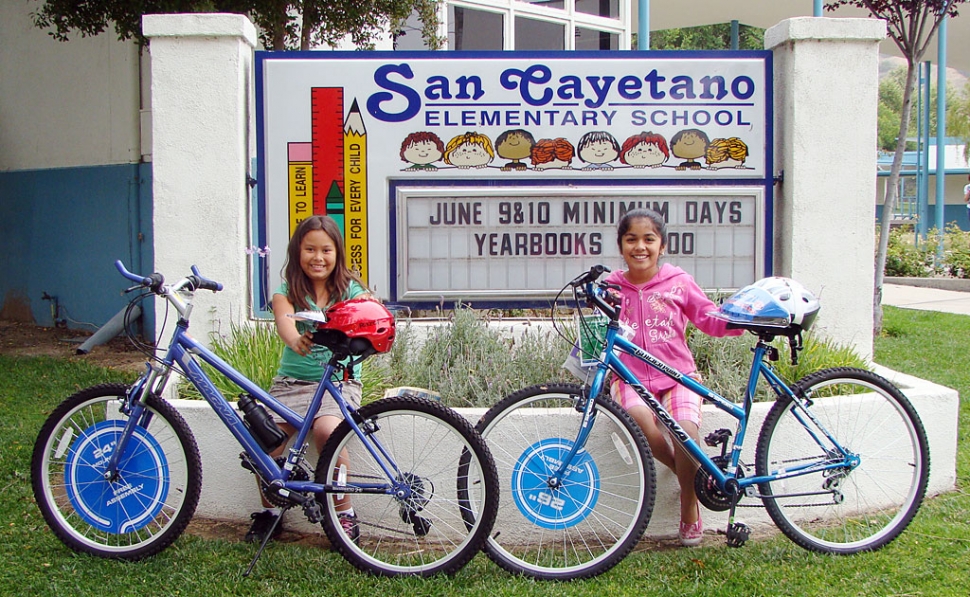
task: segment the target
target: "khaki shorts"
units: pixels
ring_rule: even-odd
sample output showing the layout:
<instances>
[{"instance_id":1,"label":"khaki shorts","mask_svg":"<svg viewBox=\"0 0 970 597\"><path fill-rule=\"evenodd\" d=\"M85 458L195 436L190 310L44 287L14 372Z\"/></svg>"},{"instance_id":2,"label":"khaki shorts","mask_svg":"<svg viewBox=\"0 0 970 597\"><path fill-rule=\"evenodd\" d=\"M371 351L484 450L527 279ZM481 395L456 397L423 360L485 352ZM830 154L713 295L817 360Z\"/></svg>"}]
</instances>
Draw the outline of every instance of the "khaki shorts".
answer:
<instances>
[{"instance_id":1,"label":"khaki shorts","mask_svg":"<svg viewBox=\"0 0 970 597\"><path fill-rule=\"evenodd\" d=\"M319 383L301 380L284 376L276 376L273 381L268 393L295 412L302 416L306 413ZM362 392L362 384L357 380L347 380L336 384L345 400L356 409L360 407ZM320 408L316 417L327 415L342 418L342 414L333 397L326 393L323 397ZM286 422L274 412L269 411L273 418L278 423Z\"/></svg>"}]
</instances>

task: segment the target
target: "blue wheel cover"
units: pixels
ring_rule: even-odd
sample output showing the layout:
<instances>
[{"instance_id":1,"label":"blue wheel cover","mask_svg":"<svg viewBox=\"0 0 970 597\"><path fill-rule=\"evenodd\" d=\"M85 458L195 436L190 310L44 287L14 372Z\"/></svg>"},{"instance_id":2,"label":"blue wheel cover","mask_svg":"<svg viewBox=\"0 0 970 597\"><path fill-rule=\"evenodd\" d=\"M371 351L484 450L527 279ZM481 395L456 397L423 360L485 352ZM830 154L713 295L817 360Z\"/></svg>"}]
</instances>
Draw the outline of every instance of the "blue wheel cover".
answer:
<instances>
[{"instance_id":1,"label":"blue wheel cover","mask_svg":"<svg viewBox=\"0 0 970 597\"><path fill-rule=\"evenodd\" d=\"M167 460L160 445L144 428L136 427L119 462L118 479L114 483L103 479L103 472L124 430L125 420L111 420L97 423L83 431L70 447L65 466L65 484L70 501L79 516L90 525L102 531L118 534L138 531L152 522L165 503L169 486L169 478Z\"/></svg>"},{"instance_id":2,"label":"blue wheel cover","mask_svg":"<svg viewBox=\"0 0 970 597\"><path fill-rule=\"evenodd\" d=\"M562 459L572 450L573 442L563 438L546 438L527 448L518 459L512 473L511 485L513 498L520 512L532 523L545 529L565 529L579 524L591 514L598 500L600 485L598 470L591 456L584 450L579 451L566 471L559 487L554 490L548 486L549 477L560 466Z\"/></svg>"}]
</instances>

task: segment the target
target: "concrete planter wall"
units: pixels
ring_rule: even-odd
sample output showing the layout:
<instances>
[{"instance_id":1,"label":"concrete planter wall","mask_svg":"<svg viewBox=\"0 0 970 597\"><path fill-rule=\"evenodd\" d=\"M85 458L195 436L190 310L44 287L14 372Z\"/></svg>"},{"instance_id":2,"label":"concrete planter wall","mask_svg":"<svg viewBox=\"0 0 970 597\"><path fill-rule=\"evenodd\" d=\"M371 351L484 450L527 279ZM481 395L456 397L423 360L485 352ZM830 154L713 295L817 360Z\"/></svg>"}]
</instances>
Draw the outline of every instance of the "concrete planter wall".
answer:
<instances>
[{"instance_id":1,"label":"concrete planter wall","mask_svg":"<svg viewBox=\"0 0 970 597\"><path fill-rule=\"evenodd\" d=\"M195 434L203 460L203 481L202 496L195 516L206 518L248 522L250 513L261 508L253 474L241 467L238 456L241 449L206 403L199 401L175 400L174 404L183 415ZM900 387L913 403L921 417L930 441L931 462L928 494L933 495L953 489L956 478L957 420L960 400L956 391L922 380L880 368L879 373L889 378ZM657 463L657 498L654 513L646 534L659 537L675 534L679 518L679 489L675 475ZM771 403L757 403L754 409L743 458L744 462L753 463L758 431ZM702 434L721 427L735 429L734 420L711 406L705 406ZM771 521L757 500L745 500L743 504L760 506L739 511L737 518L755 527L770 525ZM316 526L308 524L299 512L294 511L287 518L288 527L305 531L320 530ZM707 528L724 528L728 513L705 512L704 517ZM474 424L484 413L484 409L459 409L466 418ZM871 441L884 441L880 436ZM311 454L314 463L317 455Z\"/></svg>"}]
</instances>

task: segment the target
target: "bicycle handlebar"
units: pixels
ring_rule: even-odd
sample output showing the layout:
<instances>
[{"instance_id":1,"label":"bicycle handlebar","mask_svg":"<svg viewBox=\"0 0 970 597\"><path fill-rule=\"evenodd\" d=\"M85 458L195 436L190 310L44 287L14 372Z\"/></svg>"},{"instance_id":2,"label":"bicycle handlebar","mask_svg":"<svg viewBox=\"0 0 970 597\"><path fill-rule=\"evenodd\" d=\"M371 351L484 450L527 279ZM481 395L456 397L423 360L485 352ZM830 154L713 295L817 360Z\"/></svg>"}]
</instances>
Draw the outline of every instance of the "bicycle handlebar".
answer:
<instances>
[{"instance_id":1,"label":"bicycle handlebar","mask_svg":"<svg viewBox=\"0 0 970 597\"><path fill-rule=\"evenodd\" d=\"M593 265L588 272L585 272L568 283L573 287L578 287L590 283L595 282L603 273L607 273L611 271L609 268L603 265Z\"/></svg>"},{"instance_id":2,"label":"bicycle handlebar","mask_svg":"<svg viewBox=\"0 0 970 597\"><path fill-rule=\"evenodd\" d=\"M621 297L609 291L621 289L618 285L601 282L597 282L601 275L611 271L608 267L601 265L595 265L586 272L572 280L569 285L573 287L576 298L585 298L588 304L595 306L613 319L618 319L620 312L622 301Z\"/></svg>"},{"instance_id":3,"label":"bicycle handlebar","mask_svg":"<svg viewBox=\"0 0 970 597\"><path fill-rule=\"evenodd\" d=\"M164 282L164 277L159 273L154 273L147 277L141 276L128 271L121 260L116 260L115 265L121 275L141 286L147 287L153 292L157 294L162 290ZM186 288L191 291L199 289L210 290L214 292L220 291L224 288L222 284L204 277L200 273L196 265L192 265L191 270L193 275L187 277L175 287Z\"/></svg>"}]
</instances>

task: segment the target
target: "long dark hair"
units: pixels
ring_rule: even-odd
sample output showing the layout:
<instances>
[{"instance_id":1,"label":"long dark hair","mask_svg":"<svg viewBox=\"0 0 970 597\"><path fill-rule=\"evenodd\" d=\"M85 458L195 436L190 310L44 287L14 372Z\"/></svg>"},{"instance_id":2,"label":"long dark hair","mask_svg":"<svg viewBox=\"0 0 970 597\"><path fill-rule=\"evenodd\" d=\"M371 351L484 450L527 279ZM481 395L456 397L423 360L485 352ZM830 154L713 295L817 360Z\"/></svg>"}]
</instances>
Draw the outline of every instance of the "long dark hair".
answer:
<instances>
[{"instance_id":1,"label":"long dark hair","mask_svg":"<svg viewBox=\"0 0 970 597\"><path fill-rule=\"evenodd\" d=\"M300 262L300 251L303 238L311 231L321 230L334 241L335 249L335 266L326 283L331 302L341 299L349 286L351 279L363 284L360 279L345 264L345 251L341 231L336 222L328 216L315 215L307 218L298 225L288 244L286 260L281 273L288 286L287 297L297 310L308 310L313 308L306 297L314 295L310 280L303 271Z\"/></svg>"}]
</instances>

